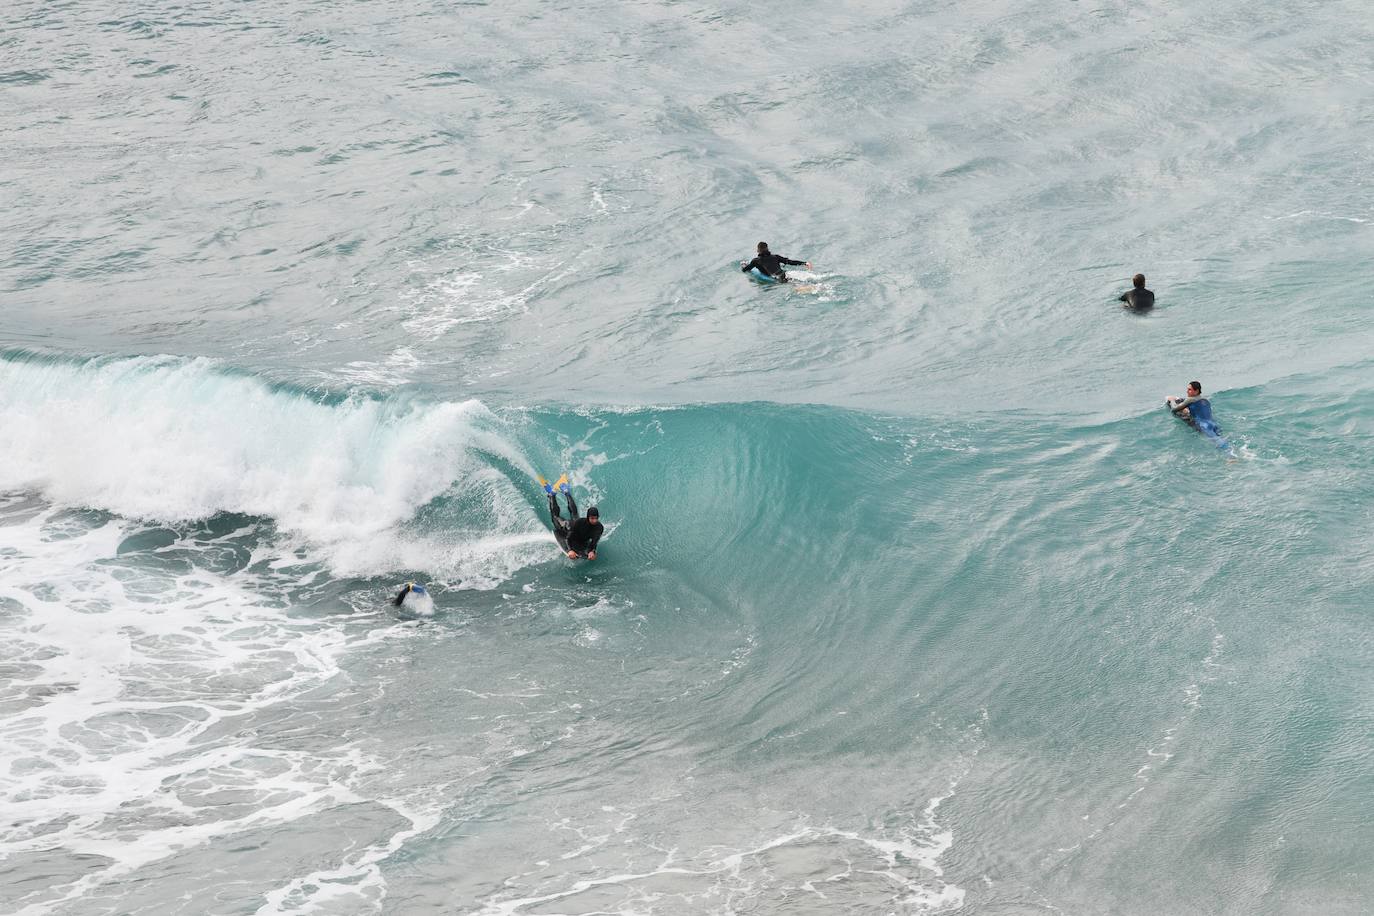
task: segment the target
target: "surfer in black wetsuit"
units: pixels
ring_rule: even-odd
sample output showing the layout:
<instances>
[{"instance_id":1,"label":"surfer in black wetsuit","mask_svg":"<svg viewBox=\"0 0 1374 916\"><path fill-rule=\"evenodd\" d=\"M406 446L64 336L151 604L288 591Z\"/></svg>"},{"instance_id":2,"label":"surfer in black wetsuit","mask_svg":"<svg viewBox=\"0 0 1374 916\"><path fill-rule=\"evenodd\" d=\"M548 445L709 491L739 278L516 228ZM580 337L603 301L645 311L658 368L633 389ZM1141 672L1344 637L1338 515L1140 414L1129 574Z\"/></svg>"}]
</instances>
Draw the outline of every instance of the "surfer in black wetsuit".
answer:
<instances>
[{"instance_id":1,"label":"surfer in black wetsuit","mask_svg":"<svg viewBox=\"0 0 1374 916\"><path fill-rule=\"evenodd\" d=\"M587 517L577 518L569 526L567 536L569 548L568 554L570 558L584 557L590 560L596 560L596 546L604 531L604 527L599 521L599 510L595 505L587 509Z\"/></svg>"},{"instance_id":2,"label":"surfer in black wetsuit","mask_svg":"<svg viewBox=\"0 0 1374 916\"><path fill-rule=\"evenodd\" d=\"M1145 311L1154 307L1155 293L1145 288L1146 277L1142 274L1138 273L1132 278L1133 288L1120 296L1118 301L1126 303L1127 307L1137 311Z\"/></svg>"},{"instance_id":3,"label":"surfer in black wetsuit","mask_svg":"<svg viewBox=\"0 0 1374 916\"><path fill-rule=\"evenodd\" d=\"M398 593L392 601L393 606L400 608L404 603L407 596L413 594L423 596L428 594L424 586L414 583L407 583Z\"/></svg>"},{"instance_id":4,"label":"surfer in black wetsuit","mask_svg":"<svg viewBox=\"0 0 1374 916\"><path fill-rule=\"evenodd\" d=\"M762 273L781 282L789 282L782 265L800 266L811 267L810 262L791 259L774 254L770 251L767 243L760 241L757 246L758 255L747 263L742 263L742 272L747 273L756 268Z\"/></svg>"},{"instance_id":5,"label":"surfer in black wetsuit","mask_svg":"<svg viewBox=\"0 0 1374 916\"><path fill-rule=\"evenodd\" d=\"M578 509L570 490L565 483L559 486L567 501L570 519L563 518L554 492L548 492L549 507L556 538L565 546L568 559L596 560L596 546L605 529L599 521L599 511L596 505L588 508L586 517L578 517Z\"/></svg>"}]
</instances>

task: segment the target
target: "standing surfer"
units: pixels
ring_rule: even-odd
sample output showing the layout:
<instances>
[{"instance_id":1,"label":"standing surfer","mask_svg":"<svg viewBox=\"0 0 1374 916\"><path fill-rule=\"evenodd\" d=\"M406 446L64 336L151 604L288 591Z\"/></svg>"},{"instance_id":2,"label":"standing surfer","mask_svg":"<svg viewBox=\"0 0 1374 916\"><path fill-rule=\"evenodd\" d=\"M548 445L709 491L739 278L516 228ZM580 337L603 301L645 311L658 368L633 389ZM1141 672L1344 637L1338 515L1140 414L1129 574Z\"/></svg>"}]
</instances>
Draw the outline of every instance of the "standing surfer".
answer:
<instances>
[{"instance_id":1,"label":"standing surfer","mask_svg":"<svg viewBox=\"0 0 1374 916\"><path fill-rule=\"evenodd\" d=\"M746 273L756 269L761 273L780 282L788 282L788 278L782 265L811 267L810 262L796 260L774 254L770 251L767 243L760 241L757 246L758 255L752 260L741 264L741 270Z\"/></svg>"}]
</instances>

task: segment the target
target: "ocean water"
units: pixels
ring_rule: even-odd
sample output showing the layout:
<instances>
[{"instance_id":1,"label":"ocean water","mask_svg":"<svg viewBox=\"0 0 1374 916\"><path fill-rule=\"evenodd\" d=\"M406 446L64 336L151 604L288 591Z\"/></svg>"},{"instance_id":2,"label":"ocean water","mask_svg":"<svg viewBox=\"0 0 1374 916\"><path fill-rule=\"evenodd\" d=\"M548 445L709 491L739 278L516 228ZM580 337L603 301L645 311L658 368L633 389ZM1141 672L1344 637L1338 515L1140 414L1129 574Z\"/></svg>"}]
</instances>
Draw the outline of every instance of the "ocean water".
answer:
<instances>
[{"instance_id":1,"label":"ocean water","mask_svg":"<svg viewBox=\"0 0 1374 916\"><path fill-rule=\"evenodd\" d=\"M1366 3L1270 0L813 4L314 2L9 2L0 14L0 913L22 914L1358 914L1374 912L1374 326L1367 297L1374 243L1374 22ZM557 555L534 476L566 472L608 525L597 562L573 564ZM758 240L814 263L803 288L752 285L737 270ZM1160 408L1197 377L1233 447L1221 452ZM1147 273L1160 307L1134 316L1113 302L1136 270ZM433 600L389 604L406 580L427 582Z\"/></svg>"}]
</instances>

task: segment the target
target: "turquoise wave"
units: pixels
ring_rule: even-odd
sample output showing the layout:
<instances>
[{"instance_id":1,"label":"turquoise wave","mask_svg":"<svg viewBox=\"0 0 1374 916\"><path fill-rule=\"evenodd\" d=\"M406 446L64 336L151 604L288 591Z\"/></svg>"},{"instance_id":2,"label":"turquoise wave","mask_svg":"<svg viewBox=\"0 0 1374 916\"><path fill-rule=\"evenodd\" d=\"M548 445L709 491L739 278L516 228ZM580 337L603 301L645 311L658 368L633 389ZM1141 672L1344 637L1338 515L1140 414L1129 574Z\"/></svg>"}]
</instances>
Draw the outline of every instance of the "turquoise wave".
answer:
<instances>
[{"instance_id":1,"label":"turquoise wave","mask_svg":"<svg viewBox=\"0 0 1374 916\"><path fill-rule=\"evenodd\" d=\"M1336 817L1344 771L1310 762L1362 754L1360 695L1350 678L1372 660L1363 633L1374 572L1367 559L1373 407L1366 364L1349 367L1340 382L1298 378L1270 387L1215 393L1212 402L1240 457L1232 461L1153 403L1127 419L1086 425L1012 413L937 420L810 406L747 403L613 409L496 406L370 391L321 391L269 382L207 361L164 357L73 359L28 352L0 358L0 419L6 430L0 492L124 520L120 567L153 572L178 563L269 587L301 609L344 604L380 617L398 578L422 578L434 587L437 626L465 633L499 682L534 664L543 677L580 679L580 665L549 634L606 642L637 675L602 685L616 697L643 691L645 679L692 700L669 708L626 701L617 723L626 743L605 766L639 766L642 742L684 742L712 749L695 773L726 784L737 771L783 787L794 770L839 773L881 759L885 780L911 779L915 809L963 785L940 813L965 849L1034 849L1040 869L1093 866L1094 840L1116 820L1065 829L1044 802L1066 792L1096 817L1160 819L1181 835L1288 828L1243 813L1277 794L1325 798L1306 817ZM572 564L556 554L534 474L569 471L582 503L598 502L609 530L596 563ZM1271 762L1209 796L1231 814L1190 805L1189 772L1232 773L1228 761L1245 757ZM1125 854L1155 870L1175 867L1176 854L1132 833ZM1008 817L1022 830L1060 837L1058 851L1005 835ZM899 776L891 767L906 759L926 769ZM932 813L921 834L939 850ZM1160 787L1138 804L1135 795L1154 778Z\"/></svg>"}]
</instances>

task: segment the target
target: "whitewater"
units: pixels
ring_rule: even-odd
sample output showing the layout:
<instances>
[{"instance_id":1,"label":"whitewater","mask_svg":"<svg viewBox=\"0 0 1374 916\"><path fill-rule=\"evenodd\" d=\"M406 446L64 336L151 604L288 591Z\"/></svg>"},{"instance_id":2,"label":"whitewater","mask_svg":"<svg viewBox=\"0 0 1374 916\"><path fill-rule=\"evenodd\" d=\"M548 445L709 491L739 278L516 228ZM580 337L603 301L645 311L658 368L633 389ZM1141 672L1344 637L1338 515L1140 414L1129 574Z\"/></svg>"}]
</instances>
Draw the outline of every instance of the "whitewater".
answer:
<instances>
[{"instance_id":1,"label":"whitewater","mask_svg":"<svg viewBox=\"0 0 1374 916\"><path fill-rule=\"evenodd\" d=\"M0 902L14 914L773 914L1356 914L1374 911L1374 474L1374 327L1365 298L1373 239L1374 21L1359 2L878 2L862 5L699 3L190 2L162 8L17 0L0 14ZM536 476L564 473L608 526L596 562L572 564L557 553ZM1198 378L1233 449L1223 453L1161 407ZM751 284L738 270L758 242L813 264L796 287ZM1114 301L1140 270L1159 297L1152 313L1130 314ZM405 581L425 582L432 600L390 604Z\"/></svg>"}]
</instances>

